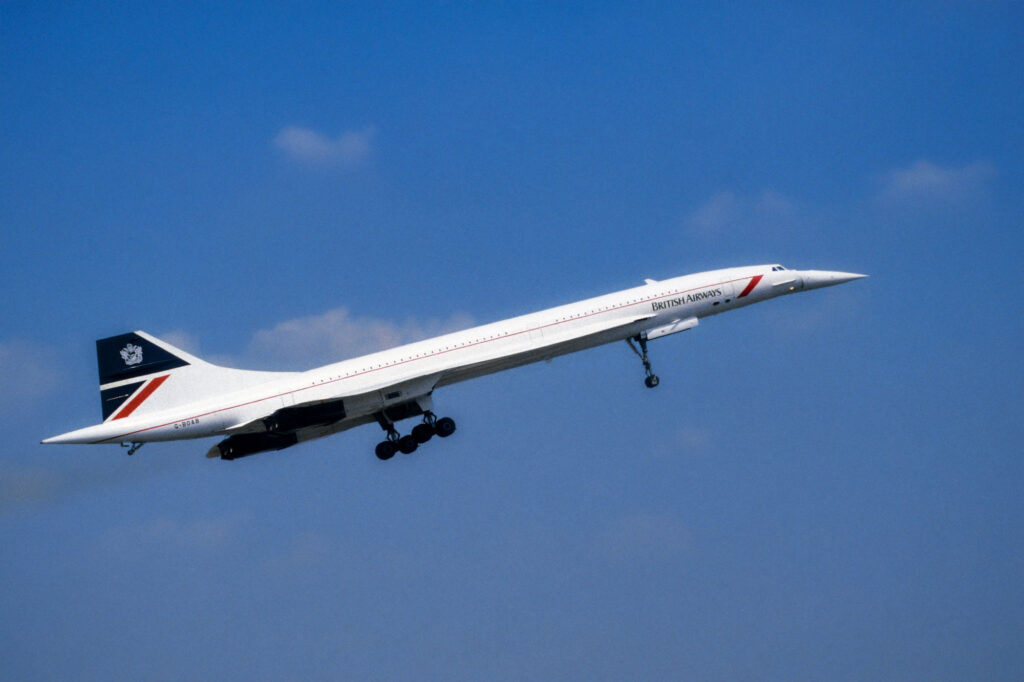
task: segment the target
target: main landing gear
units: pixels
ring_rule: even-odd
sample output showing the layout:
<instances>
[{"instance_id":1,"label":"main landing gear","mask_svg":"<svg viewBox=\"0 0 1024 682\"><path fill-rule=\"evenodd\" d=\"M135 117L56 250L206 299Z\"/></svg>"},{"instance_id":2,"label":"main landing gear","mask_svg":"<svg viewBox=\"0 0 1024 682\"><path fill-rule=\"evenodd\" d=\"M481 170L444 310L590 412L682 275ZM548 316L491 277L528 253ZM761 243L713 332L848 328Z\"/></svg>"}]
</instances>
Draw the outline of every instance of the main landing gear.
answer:
<instances>
[{"instance_id":1,"label":"main landing gear","mask_svg":"<svg viewBox=\"0 0 1024 682\"><path fill-rule=\"evenodd\" d=\"M634 337L625 339L631 348L641 359L645 370L645 378L644 382L646 387L651 388L657 387L660 381L657 375L653 373L648 356L647 340L641 333ZM639 344L640 350L634 344L634 340Z\"/></svg>"},{"instance_id":2,"label":"main landing gear","mask_svg":"<svg viewBox=\"0 0 1024 682\"><path fill-rule=\"evenodd\" d=\"M435 435L442 438L446 438L454 433L456 429L455 421L448 417L438 418L430 411L424 413L423 422L413 428L411 434L402 437L391 422L382 425L387 432L387 438L376 446L375 453L380 460L387 460L391 458L398 452L405 454L410 454L416 450L420 444L426 443Z\"/></svg>"}]
</instances>

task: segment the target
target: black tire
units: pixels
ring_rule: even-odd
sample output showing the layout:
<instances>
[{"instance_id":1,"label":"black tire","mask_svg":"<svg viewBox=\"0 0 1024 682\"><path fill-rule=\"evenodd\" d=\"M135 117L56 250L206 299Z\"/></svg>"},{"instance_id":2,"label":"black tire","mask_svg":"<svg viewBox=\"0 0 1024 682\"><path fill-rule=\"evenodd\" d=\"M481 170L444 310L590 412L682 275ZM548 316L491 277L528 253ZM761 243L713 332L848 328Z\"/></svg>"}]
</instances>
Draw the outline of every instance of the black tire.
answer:
<instances>
[{"instance_id":1,"label":"black tire","mask_svg":"<svg viewBox=\"0 0 1024 682\"><path fill-rule=\"evenodd\" d=\"M659 378L655 375L651 374L645 378L645 385L649 388L653 388L657 386L660 382Z\"/></svg>"},{"instance_id":2,"label":"black tire","mask_svg":"<svg viewBox=\"0 0 1024 682\"><path fill-rule=\"evenodd\" d=\"M417 443L421 444L425 443L431 439L435 432L434 427L431 425L426 423L422 423L413 428L411 434Z\"/></svg>"},{"instance_id":3,"label":"black tire","mask_svg":"<svg viewBox=\"0 0 1024 682\"><path fill-rule=\"evenodd\" d=\"M397 449L394 443L390 441L382 441L376 446L375 453L379 460L385 461L391 458L395 455Z\"/></svg>"},{"instance_id":4,"label":"black tire","mask_svg":"<svg viewBox=\"0 0 1024 682\"><path fill-rule=\"evenodd\" d=\"M418 448L418 444L415 438L409 434L399 439L398 444L398 450L405 454L411 454Z\"/></svg>"},{"instance_id":5,"label":"black tire","mask_svg":"<svg viewBox=\"0 0 1024 682\"><path fill-rule=\"evenodd\" d=\"M444 418L438 419L435 425L435 430L437 435L442 438L446 438L454 433L456 429L456 424L451 418L445 417Z\"/></svg>"}]
</instances>

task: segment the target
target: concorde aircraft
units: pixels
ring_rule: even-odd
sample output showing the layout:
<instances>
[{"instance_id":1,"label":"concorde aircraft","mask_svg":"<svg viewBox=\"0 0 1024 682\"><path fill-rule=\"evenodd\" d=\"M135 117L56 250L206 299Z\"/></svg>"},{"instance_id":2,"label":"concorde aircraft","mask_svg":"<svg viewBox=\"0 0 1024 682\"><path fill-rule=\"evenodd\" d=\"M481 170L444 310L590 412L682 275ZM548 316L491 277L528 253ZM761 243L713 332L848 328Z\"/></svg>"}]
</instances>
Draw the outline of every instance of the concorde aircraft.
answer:
<instances>
[{"instance_id":1,"label":"concorde aircraft","mask_svg":"<svg viewBox=\"0 0 1024 682\"><path fill-rule=\"evenodd\" d=\"M648 342L697 327L699 319L787 294L844 283L867 275L831 271L791 270L777 264L708 271L660 281L649 280L637 287L457 332L301 372L248 371L215 366L140 330L96 341L103 422L41 441L58 444L120 443L131 455L146 442L227 436L211 448L206 457L232 460L261 452L281 449L369 423L378 423L387 436L376 447L376 456L385 461L399 452L410 454L434 436L447 438L457 429L452 418L435 416L432 394L439 387L608 343L625 341L641 359L648 389L659 385L648 358ZM397 423L417 416L423 419L405 435L400 434Z\"/></svg>"}]
</instances>

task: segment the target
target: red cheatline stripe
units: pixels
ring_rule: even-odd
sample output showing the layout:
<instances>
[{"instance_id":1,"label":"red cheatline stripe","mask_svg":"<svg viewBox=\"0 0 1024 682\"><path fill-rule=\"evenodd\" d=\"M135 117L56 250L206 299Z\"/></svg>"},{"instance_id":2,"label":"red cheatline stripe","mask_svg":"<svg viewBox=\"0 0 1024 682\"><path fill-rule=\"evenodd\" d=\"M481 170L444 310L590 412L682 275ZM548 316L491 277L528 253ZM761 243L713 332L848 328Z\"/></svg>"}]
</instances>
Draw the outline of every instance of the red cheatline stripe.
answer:
<instances>
[{"instance_id":1,"label":"red cheatline stripe","mask_svg":"<svg viewBox=\"0 0 1024 682\"><path fill-rule=\"evenodd\" d=\"M317 384L313 386L307 386L215 409L194 415L189 418L199 418L279 398L285 395L294 395L323 385ZM620 310L641 305L646 306L650 301L666 299L703 288L710 285L703 286L640 299L636 301L618 304L605 310L588 313L584 317L602 314L611 310ZM535 327L498 336L471 344L467 347L491 343L500 340L563 324L579 318L572 318L540 325ZM115 442L137 434L169 426L175 422L170 422L149 426L95 442ZM388 365L363 370L331 379L324 382L331 384L390 368L396 365ZM411 358L398 363L403 365L420 361L458 350L454 348L450 350L436 350L417 358ZM722 281L717 284L733 284L746 278L738 278Z\"/></svg>"},{"instance_id":2,"label":"red cheatline stripe","mask_svg":"<svg viewBox=\"0 0 1024 682\"><path fill-rule=\"evenodd\" d=\"M127 417L141 405L170 375L164 375L153 379L137 393L113 419L115 420Z\"/></svg>"},{"instance_id":3,"label":"red cheatline stripe","mask_svg":"<svg viewBox=\"0 0 1024 682\"><path fill-rule=\"evenodd\" d=\"M741 298L747 296L757 285L761 279L762 279L763 275L755 275L741 293L739 294L737 298Z\"/></svg>"}]
</instances>

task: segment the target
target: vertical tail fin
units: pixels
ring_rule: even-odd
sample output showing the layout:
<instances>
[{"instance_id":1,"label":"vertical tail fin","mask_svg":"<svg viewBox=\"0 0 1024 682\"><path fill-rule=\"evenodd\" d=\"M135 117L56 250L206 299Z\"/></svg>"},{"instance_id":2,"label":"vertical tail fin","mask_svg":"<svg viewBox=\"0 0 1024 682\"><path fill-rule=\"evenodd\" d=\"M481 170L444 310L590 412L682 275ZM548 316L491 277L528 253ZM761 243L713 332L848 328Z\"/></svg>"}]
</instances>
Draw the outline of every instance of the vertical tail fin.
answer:
<instances>
[{"instance_id":1,"label":"vertical tail fin","mask_svg":"<svg viewBox=\"0 0 1024 682\"><path fill-rule=\"evenodd\" d=\"M142 331L136 331L96 341L103 421L116 420L135 414L153 412L259 384L286 375L279 372L260 372L225 368L213 365Z\"/></svg>"}]
</instances>

